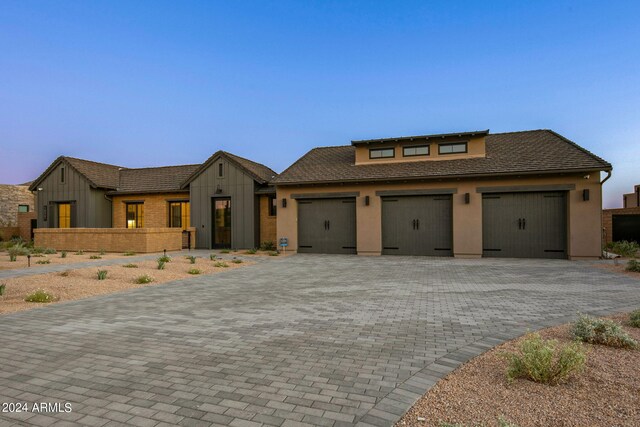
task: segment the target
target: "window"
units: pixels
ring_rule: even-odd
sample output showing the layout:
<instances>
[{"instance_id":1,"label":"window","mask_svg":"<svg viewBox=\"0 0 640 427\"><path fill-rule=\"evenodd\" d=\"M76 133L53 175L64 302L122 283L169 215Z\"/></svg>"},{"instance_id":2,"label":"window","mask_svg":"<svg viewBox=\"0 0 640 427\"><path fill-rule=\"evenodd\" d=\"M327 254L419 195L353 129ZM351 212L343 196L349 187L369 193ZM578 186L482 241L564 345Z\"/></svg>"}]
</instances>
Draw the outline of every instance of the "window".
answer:
<instances>
[{"instance_id":1,"label":"window","mask_svg":"<svg viewBox=\"0 0 640 427\"><path fill-rule=\"evenodd\" d=\"M61 172L60 177L61 179L61 183L64 183L65 181L65 168L63 167L62 166L60 170Z\"/></svg>"},{"instance_id":2,"label":"window","mask_svg":"<svg viewBox=\"0 0 640 427\"><path fill-rule=\"evenodd\" d=\"M404 147L403 150L403 156L405 157L416 156L426 156L430 154L429 145L422 145L418 146L412 146Z\"/></svg>"},{"instance_id":3,"label":"window","mask_svg":"<svg viewBox=\"0 0 640 427\"><path fill-rule=\"evenodd\" d=\"M23 213L29 212L29 205L18 205L18 212Z\"/></svg>"},{"instance_id":4,"label":"window","mask_svg":"<svg viewBox=\"0 0 640 427\"><path fill-rule=\"evenodd\" d=\"M369 155L370 159L387 158L391 158L395 157L395 152L394 148L382 148L378 149L370 149L369 151Z\"/></svg>"},{"instance_id":5,"label":"window","mask_svg":"<svg viewBox=\"0 0 640 427\"><path fill-rule=\"evenodd\" d=\"M275 195L271 195L268 197L269 209L269 216L276 216L277 214L277 200Z\"/></svg>"},{"instance_id":6,"label":"window","mask_svg":"<svg viewBox=\"0 0 640 427\"><path fill-rule=\"evenodd\" d=\"M48 211L47 206L43 206L43 221L45 221L45 223L48 219Z\"/></svg>"},{"instance_id":7,"label":"window","mask_svg":"<svg viewBox=\"0 0 640 427\"><path fill-rule=\"evenodd\" d=\"M439 154L449 154L466 153L467 151L467 144L468 143L464 142L462 143L458 143L440 144L439 147Z\"/></svg>"},{"instance_id":8,"label":"window","mask_svg":"<svg viewBox=\"0 0 640 427\"><path fill-rule=\"evenodd\" d=\"M223 163L219 163L218 166L218 177L223 177L224 175L224 167Z\"/></svg>"},{"instance_id":9,"label":"window","mask_svg":"<svg viewBox=\"0 0 640 427\"><path fill-rule=\"evenodd\" d=\"M143 228L144 224L144 207L143 203L126 203L126 228L132 229L135 228Z\"/></svg>"},{"instance_id":10,"label":"window","mask_svg":"<svg viewBox=\"0 0 640 427\"><path fill-rule=\"evenodd\" d=\"M58 228L71 228L71 203L58 203Z\"/></svg>"},{"instance_id":11,"label":"window","mask_svg":"<svg viewBox=\"0 0 640 427\"><path fill-rule=\"evenodd\" d=\"M169 202L169 227L186 229L190 227L190 203L187 201L178 201L176 202Z\"/></svg>"}]
</instances>

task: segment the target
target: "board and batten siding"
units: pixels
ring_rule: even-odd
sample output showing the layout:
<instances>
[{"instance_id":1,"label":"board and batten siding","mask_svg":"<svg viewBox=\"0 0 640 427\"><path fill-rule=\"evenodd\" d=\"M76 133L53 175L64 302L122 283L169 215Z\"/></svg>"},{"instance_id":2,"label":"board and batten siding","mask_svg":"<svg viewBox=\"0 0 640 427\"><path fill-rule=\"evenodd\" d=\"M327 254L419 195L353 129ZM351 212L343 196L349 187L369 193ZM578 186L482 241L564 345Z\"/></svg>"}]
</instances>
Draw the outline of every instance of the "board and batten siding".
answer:
<instances>
[{"instance_id":1,"label":"board and batten siding","mask_svg":"<svg viewBox=\"0 0 640 427\"><path fill-rule=\"evenodd\" d=\"M219 157L210 163L209 167L200 173L190 184L191 218L191 225L196 228L197 232L196 238L197 248L209 249L212 245L212 199L229 197L231 201L231 248L252 248L256 246L259 236L258 217L256 213L259 207L255 193L256 185L254 179L224 157ZM222 162L224 171L222 178L218 176L219 166ZM218 191L218 185L221 191Z\"/></svg>"},{"instance_id":2,"label":"board and batten siding","mask_svg":"<svg viewBox=\"0 0 640 427\"><path fill-rule=\"evenodd\" d=\"M88 228L111 228L111 214L112 209L111 202L105 198L105 190L92 188L87 180L67 163L62 161L48 174L38 186L43 191L36 191L38 228L57 228L57 203L64 202L75 202L72 211L71 227ZM61 182L61 167L65 167L65 181ZM47 208L47 221L44 221L43 214L45 205Z\"/></svg>"}]
</instances>

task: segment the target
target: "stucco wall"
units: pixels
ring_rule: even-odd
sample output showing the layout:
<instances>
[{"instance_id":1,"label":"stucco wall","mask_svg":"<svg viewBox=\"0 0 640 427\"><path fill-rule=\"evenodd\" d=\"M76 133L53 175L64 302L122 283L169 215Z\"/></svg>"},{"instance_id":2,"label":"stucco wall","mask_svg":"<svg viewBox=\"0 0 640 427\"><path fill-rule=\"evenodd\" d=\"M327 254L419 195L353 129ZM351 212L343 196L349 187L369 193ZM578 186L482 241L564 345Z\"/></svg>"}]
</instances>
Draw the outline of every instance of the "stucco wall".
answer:
<instances>
[{"instance_id":1,"label":"stucco wall","mask_svg":"<svg viewBox=\"0 0 640 427\"><path fill-rule=\"evenodd\" d=\"M381 251L381 199L375 191L407 189L454 189L458 191L453 196L453 251L455 257L482 257L482 195L476 192L477 187L575 184L575 189L568 192L568 254L571 259L599 257L601 252L601 224L602 202L599 172L592 172L586 180L584 174L574 175L529 177L502 179L462 180L433 182L357 184L310 186L281 186L277 188L278 210L277 223L278 237L288 237L290 250L297 250L297 204L290 194L297 193L358 192L360 195L356 200L357 244L358 255L379 255ZM583 189L590 189L590 201L582 201ZM470 203L465 205L464 194L470 193ZM366 206L364 200L366 196L370 196L370 205ZM283 198L287 199L287 208L281 208Z\"/></svg>"},{"instance_id":2,"label":"stucco wall","mask_svg":"<svg viewBox=\"0 0 640 427\"><path fill-rule=\"evenodd\" d=\"M123 252L130 251L138 253L144 253L178 250L182 249L182 230L178 228L145 228L137 229L113 228L109 229L101 228L70 228L66 229L35 229L35 246L51 248L58 250L76 251L81 250L92 251Z\"/></svg>"},{"instance_id":3,"label":"stucco wall","mask_svg":"<svg viewBox=\"0 0 640 427\"><path fill-rule=\"evenodd\" d=\"M260 197L259 205L260 203L260 243L267 242L272 242L277 244L276 237L277 216L273 216L269 215L269 197L264 195ZM278 206L278 210L280 209Z\"/></svg>"}]
</instances>

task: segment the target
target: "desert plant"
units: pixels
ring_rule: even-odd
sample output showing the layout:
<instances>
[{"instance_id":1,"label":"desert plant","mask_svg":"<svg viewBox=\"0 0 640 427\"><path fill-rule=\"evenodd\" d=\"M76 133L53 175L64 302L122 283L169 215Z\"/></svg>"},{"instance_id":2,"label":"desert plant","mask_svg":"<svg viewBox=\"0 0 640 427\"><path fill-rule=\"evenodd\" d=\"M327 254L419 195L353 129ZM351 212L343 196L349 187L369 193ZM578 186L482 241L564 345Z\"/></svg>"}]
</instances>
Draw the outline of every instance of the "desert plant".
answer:
<instances>
[{"instance_id":1,"label":"desert plant","mask_svg":"<svg viewBox=\"0 0 640 427\"><path fill-rule=\"evenodd\" d=\"M39 247L33 247L30 251L31 254L41 254L45 253L45 248Z\"/></svg>"},{"instance_id":2,"label":"desert plant","mask_svg":"<svg viewBox=\"0 0 640 427\"><path fill-rule=\"evenodd\" d=\"M640 261L639 261L635 259L632 259L628 261L626 268L627 271L634 272L640 272Z\"/></svg>"},{"instance_id":3,"label":"desert plant","mask_svg":"<svg viewBox=\"0 0 640 427\"><path fill-rule=\"evenodd\" d=\"M158 257L158 261L162 261L166 263L170 262L171 260L171 258L169 256L165 255Z\"/></svg>"},{"instance_id":4,"label":"desert plant","mask_svg":"<svg viewBox=\"0 0 640 427\"><path fill-rule=\"evenodd\" d=\"M164 260L160 259L158 259L157 262L157 269L160 270L164 270L165 268L166 262Z\"/></svg>"},{"instance_id":5,"label":"desert plant","mask_svg":"<svg viewBox=\"0 0 640 427\"><path fill-rule=\"evenodd\" d=\"M50 260L46 259L44 260L39 260L35 263L38 264L50 264Z\"/></svg>"},{"instance_id":6,"label":"desert plant","mask_svg":"<svg viewBox=\"0 0 640 427\"><path fill-rule=\"evenodd\" d=\"M210 255L210 260L216 260L217 257L216 254L212 253Z\"/></svg>"},{"instance_id":7,"label":"desert plant","mask_svg":"<svg viewBox=\"0 0 640 427\"><path fill-rule=\"evenodd\" d=\"M137 278L136 278L135 282L139 284L144 284L151 283L153 280L154 279L150 276L145 274L145 275L140 276Z\"/></svg>"},{"instance_id":8,"label":"desert plant","mask_svg":"<svg viewBox=\"0 0 640 427\"><path fill-rule=\"evenodd\" d=\"M231 251L228 249L222 249L220 252L220 253L225 254L229 254Z\"/></svg>"},{"instance_id":9,"label":"desert plant","mask_svg":"<svg viewBox=\"0 0 640 427\"><path fill-rule=\"evenodd\" d=\"M84 251L82 250L80 250L76 252L75 255L83 255L84 253Z\"/></svg>"},{"instance_id":10,"label":"desert plant","mask_svg":"<svg viewBox=\"0 0 640 427\"><path fill-rule=\"evenodd\" d=\"M101 256L106 254L106 250L104 249L100 249L99 251L99 255L101 255Z\"/></svg>"},{"instance_id":11,"label":"desert plant","mask_svg":"<svg viewBox=\"0 0 640 427\"><path fill-rule=\"evenodd\" d=\"M606 250L624 257L634 257L640 249L640 245L634 241L628 241L625 240L621 241L611 242L604 246Z\"/></svg>"},{"instance_id":12,"label":"desert plant","mask_svg":"<svg viewBox=\"0 0 640 427\"><path fill-rule=\"evenodd\" d=\"M39 289L33 293L26 296L25 299L26 302L45 303L49 303L55 300L53 295L41 289Z\"/></svg>"},{"instance_id":13,"label":"desert plant","mask_svg":"<svg viewBox=\"0 0 640 427\"><path fill-rule=\"evenodd\" d=\"M276 250L276 246L274 242L272 241L266 241L261 243L260 248L261 251L274 251Z\"/></svg>"},{"instance_id":14,"label":"desert plant","mask_svg":"<svg viewBox=\"0 0 640 427\"><path fill-rule=\"evenodd\" d=\"M237 264L239 264L243 262L241 259L234 259L230 262Z\"/></svg>"},{"instance_id":15,"label":"desert plant","mask_svg":"<svg viewBox=\"0 0 640 427\"><path fill-rule=\"evenodd\" d=\"M102 259L102 257L98 255L91 255L89 258L93 260L94 259Z\"/></svg>"},{"instance_id":16,"label":"desert plant","mask_svg":"<svg viewBox=\"0 0 640 427\"><path fill-rule=\"evenodd\" d=\"M250 255L258 253L256 252L258 251L254 248L252 248L250 249L246 251L245 250L245 254L249 254Z\"/></svg>"},{"instance_id":17,"label":"desert plant","mask_svg":"<svg viewBox=\"0 0 640 427\"><path fill-rule=\"evenodd\" d=\"M127 256L132 256L136 255L136 253L131 251L127 251L122 255Z\"/></svg>"},{"instance_id":18,"label":"desert plant","mask_svg":"<svg viewBox=\"0 0 640 427\"><path fill-rule=\"evenodd\" d=\"M613 347L630 348L638 348L638 343L634 340L625 332L620 324L612 320L593 317L586 315L580 315L578 320L573 324L572 331L574 337L581 341L593 344L599 344Z\"/></svg>"},{"instance_id":19,"label":"desert plant","mask_svg":"<svg viewBox=\"0 0 640 427\"><path fill-rule=\"evenodd\" d=\"M640 328L640 309L633 311L630 315L630 322L631 326Z\"/></svg>"},{"instance_id":20,"label":"desert plant","mask_svg":"<svg viewBox=\"0 0 640 427\"><path fill-rule=\"evenodd\" d=\"M45 248L43 253L46 254L55 254L58 252L53 248Z\"/></svg>"},{"instance_id":21,"label":"desert plant","mask_svg":"<svg viewBox=\"0 0 640 427\"><path fill-rule=\"evenodd\" d=\"M60 255L61 258L65 258L67 257L67 253L66 251L62 251Z\"/></svg>"},{"instance_id":22,"label":"desert plant","mask_svg":"<svg viewBox=\"0 0 640 427\"><path fill-rule=\"evenodd\" d=\"M189 260L191 264L195 264L196 262L196 257L194 256L186 256L185 258Z\"/></svg>"},{"instance_id":23,"label":"desert plant","mask_svg":"<svg viewBox=\"0 0 640 427\"><path fill-rule=\"evenodd\" d=\"M559 346L557 340L545 340L537 332L526 336L519 345L518 352L503 354L509 363L507 371L507 377L510 382L517 378L525 378L535 382L550 384L556 384L563 381L575 373L579 372L583 369L586 359L586 354L581 343L576 341L564 346Z\"/></svg>"},{"instance_id":24,"label":"desert plant","mask_svg":"<svg viewBox=\"0 0 640 427\"><path fill-rule=\"evenodd\" d=\"M279 253L276 251L271 251L270 253L269 251L269 256L279 256Z\"/></svg>"},{"instance_id":25,"label":"desert plant","mask_svg":"<svg viewBox=\"0 0 640 427\"><path fill-rule=\"evenodd\" d=\"M100 280L105 280L107 277L108 271L106 270L98 270L97 275L97 279Z\"/></svg>"},{"instance_id":26,"label":"desert plant","mask_svg":"<svg viewBox=\"0 0 640 427\"><path fill-rule=\"evenodd\" d=\"M4 295L5 289L6 289L6 285L4 284L0 284L0 296Z\"/></svg>"},{"instance_id":27,"label":"desert plant","mask_svg":"<svg viewBox=\"0 0 640 427\"><path fill-rule=\"evenodd\" d=\"M214 263L214 267L223 268L229 267L227 266L229 265L224 262L219 262L221 261Z\"/></svg>"},{"instance_id":28,"label":"desert plant","mask_svg":"<svg viewBox=\"0 0 640 427\"><path fill-rule=\"evenodd\" d=\"M201 274L201 270L200 270L196 268L191 268L193 269L188 270L188 274L195 275Z\"/></svg>"},{"instance_id":29,"label":"desert plant","mask_svg":"<svg viewBox=\"0 0 640 427\"><path fill-rule=\"evenodd\" d=\"M8 252L10 259L10 261L15 261L17 260L17 256L25 256L29 254L30 254L29 248L27 248L24 244L19 242L15 244L6 251Z\"/></svg>"},{"instance_id":30,"label":"desert plant","mask_svg":"<svg viewBox=\"0 0 640 427\"><path fill-rule=\"evenodd\" d=\"M129 264L125 264L121 267L128 268L138 268L138 265L130 263Z\"/></svg>"}]
</instances>

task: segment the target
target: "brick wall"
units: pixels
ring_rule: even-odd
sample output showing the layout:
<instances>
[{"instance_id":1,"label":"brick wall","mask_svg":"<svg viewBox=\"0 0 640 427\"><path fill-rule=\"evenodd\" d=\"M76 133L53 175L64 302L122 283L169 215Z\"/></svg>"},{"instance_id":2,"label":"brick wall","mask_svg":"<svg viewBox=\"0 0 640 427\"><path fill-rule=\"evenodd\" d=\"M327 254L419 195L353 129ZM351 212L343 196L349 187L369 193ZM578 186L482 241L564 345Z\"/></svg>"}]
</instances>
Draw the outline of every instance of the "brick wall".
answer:
<instances>
[{"instance_id":1,"label":"brick wall","mask_svg":"<svg viewBox=\"0 0 640 427\"><path fill-rule=\"evenodd\" d=\"M0 227L18 227L17 221L18 205L29 205L29 211L34 211L35 207L35 196L28 190L28 186L12 185L0 185Z\"/></svg>"},{"instance_id":2,"label":"brick wall","mask_svg":"<svg viewBox=\"0 0 640 427\"><path fill-rule=\"evenodd\" d=\"M18 222L19 234L22 239L26 241L31 241L31 219L37 219L37 212L33 211L25 213L18 213Z\"/></svg>"},{"instance_id":3,"label":"brick wall","mask_svg":"<svg viewBox=\"0 0 640 427\"><path fill-rule=\"evenodd\" d=\"M602 223L603 231L603 241L606 243L610 243L612 240L612 215L640 215L640 207L632 207L630 208L606 209L603 212L602 218L603 224Z\"/></svg>"},{"instance_id":4,"label":"brick wall","mask_svg":"<svg viewBox=\"0 0 640 427\"><path fill-rule=\"evenodd\" d=\"M113 196L113 218L112 226L115 228L126 228L126 202L136 201L140 201L144 202L144 228L159 228L168 227L169 215L169 201L182 200L189 200L189 193L162 193L160 194L132 195Z\"/></svg>"},{"instance_id":5,"label":"brick wall","mask_svg":"<svg viewBox=\"0 0 640 427\"><path fill-rule=\"evenodd\" d=\"M11 239L12 237L21 235L20 234L20 229L17 227L0 227L0 241L6 241Z\"/></svg>"},{"instance_id":6,"label":"brick wall","mask_svg":"<svg viewBox=\"0 0 640 427\"><path fill-rule=\"evenodd\" d=\"M275 242L273 243L277 244L277 240L276 221L277 217L269 215L269 196L261 196L259 201L260 205L260 210L259 208L260 216L260 243L268 241Z\"/></svg>"},{"instance_id":7,"label":"brick wall","mask_svg":"<svg viewBox=\"0 0 640 427\"><path fill-rule=\"evenodd\" d=\"M80 250L93 251L104 250L108 252L124 252L129 251L141 253L161 252L165 249L169 251L182 249L182 230L178 228L143 228L137 229L115 228L108 229L104 228L71 228L67 229L35 229L35 246L51 248L58 250L76 251Z\"/></svg>"}]
</instances>

